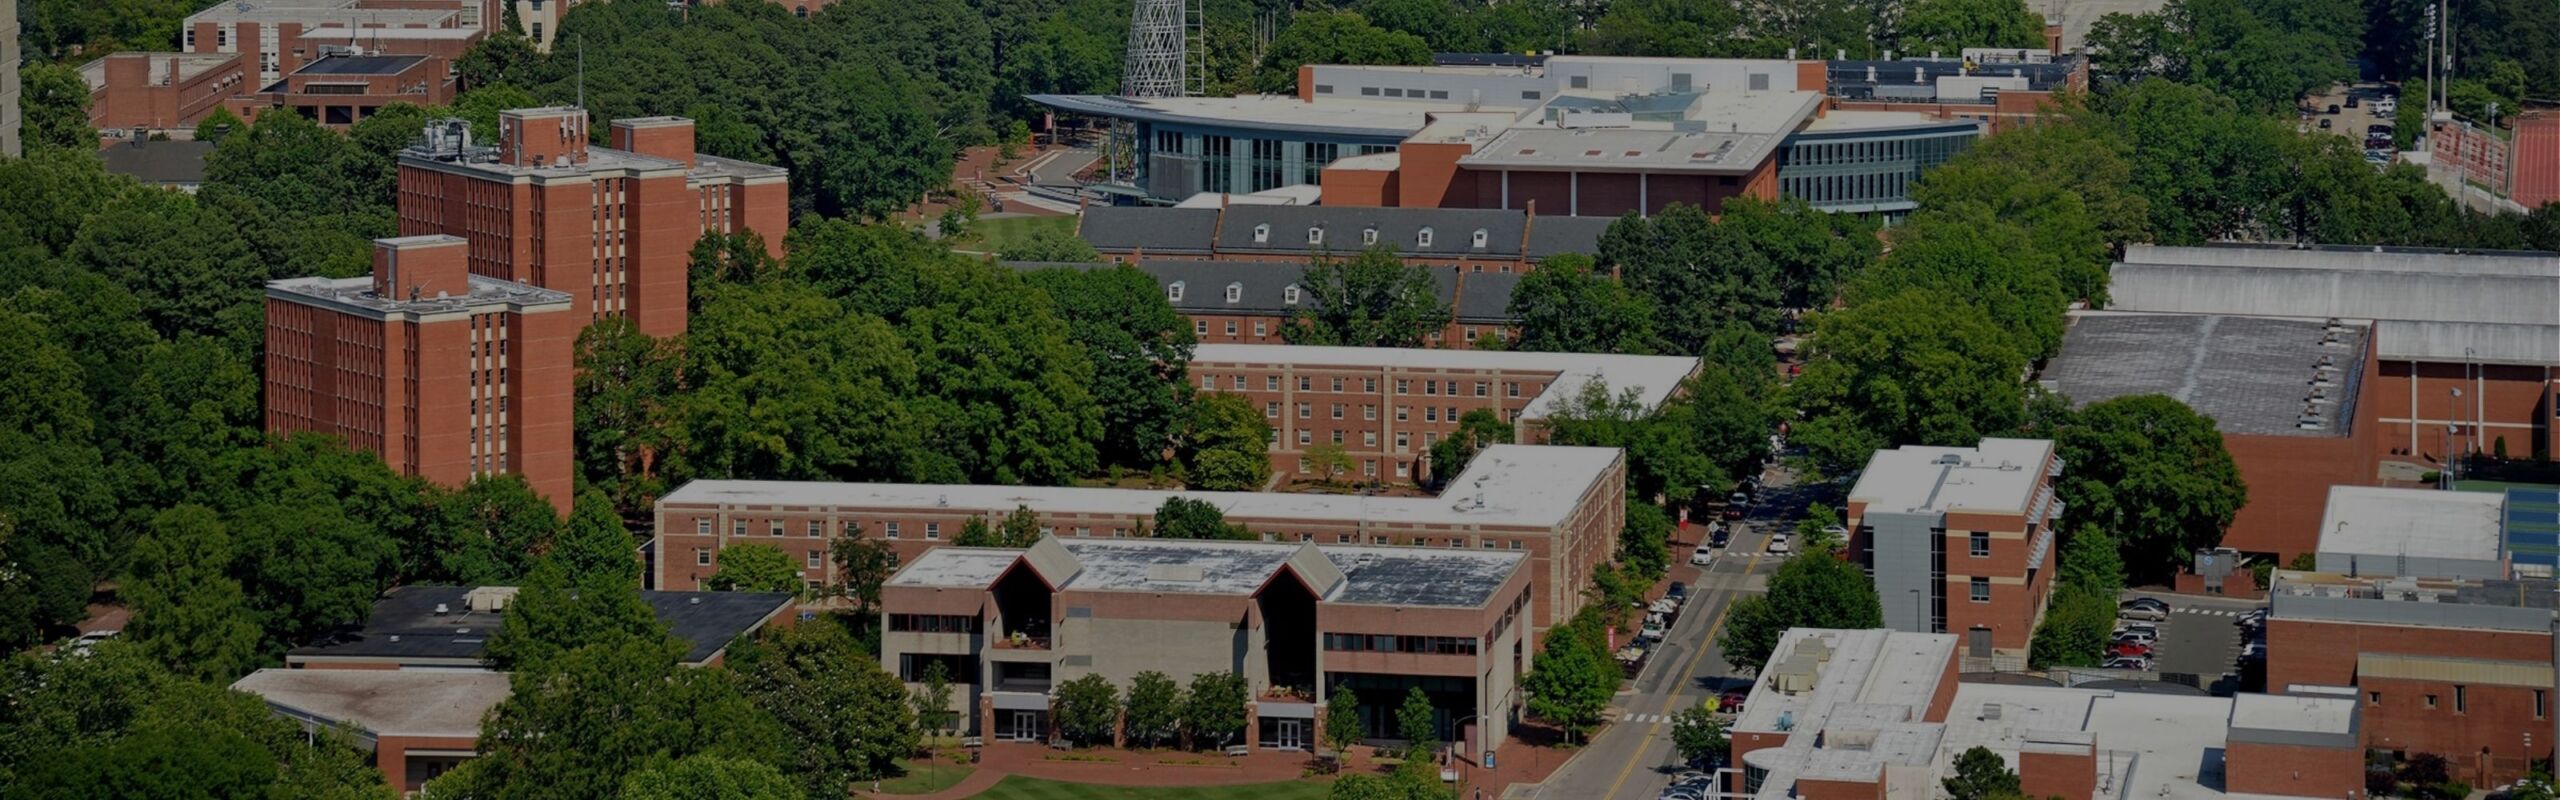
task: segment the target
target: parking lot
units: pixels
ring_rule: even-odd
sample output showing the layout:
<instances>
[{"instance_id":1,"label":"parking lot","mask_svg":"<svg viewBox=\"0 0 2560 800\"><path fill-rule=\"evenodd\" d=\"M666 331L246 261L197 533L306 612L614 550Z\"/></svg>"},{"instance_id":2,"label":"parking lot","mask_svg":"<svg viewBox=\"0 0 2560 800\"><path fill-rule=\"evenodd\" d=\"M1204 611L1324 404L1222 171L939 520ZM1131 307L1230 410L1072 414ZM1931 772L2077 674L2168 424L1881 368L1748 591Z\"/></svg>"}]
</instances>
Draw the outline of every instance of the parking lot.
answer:
<instances>
[{"instance_id":1,"label":"parking lot","mask_svg":"<svg viewBox=\"0 0 2560 800\"><path fill-rule=\"evenodd\" d=\"M2217 683L2238 681L2241 672L2240 657L2243 646L2242 629L2236 623L2241 615L2260 606L2256 602L2187 596L2128 593L2127 597L2148 596L2168 602L2172 608L2166 621L2156 623L2161 637L2156 647L2153 669L2167 680L2184 683L2190 675L2198 688L2215 689Z\"/></svg>"}]
</instances>

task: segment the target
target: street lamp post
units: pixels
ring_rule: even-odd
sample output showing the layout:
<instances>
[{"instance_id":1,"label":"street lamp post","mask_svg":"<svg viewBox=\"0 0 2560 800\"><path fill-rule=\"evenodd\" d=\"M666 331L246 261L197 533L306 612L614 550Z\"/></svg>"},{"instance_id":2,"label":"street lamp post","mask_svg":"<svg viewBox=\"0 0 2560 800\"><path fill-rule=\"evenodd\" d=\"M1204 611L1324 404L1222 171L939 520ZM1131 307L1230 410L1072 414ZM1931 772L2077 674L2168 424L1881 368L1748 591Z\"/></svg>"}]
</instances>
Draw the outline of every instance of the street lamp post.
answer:
<instances>
[{"instance_id":1,"label":"street lamp post","mask_svg":"<svg viewBox=\"0 0 2560 800\"><path fill-rule=\"evenodd\" d=\"M2462 390L2458 387L2450 388L2449 416L2445 434L2445 458L2444 467L2439 474L2440 489L2450 489L2457 460L2453 442L2460 429L2459 402L2462 396Z\"/></svg>"}]
</instances>

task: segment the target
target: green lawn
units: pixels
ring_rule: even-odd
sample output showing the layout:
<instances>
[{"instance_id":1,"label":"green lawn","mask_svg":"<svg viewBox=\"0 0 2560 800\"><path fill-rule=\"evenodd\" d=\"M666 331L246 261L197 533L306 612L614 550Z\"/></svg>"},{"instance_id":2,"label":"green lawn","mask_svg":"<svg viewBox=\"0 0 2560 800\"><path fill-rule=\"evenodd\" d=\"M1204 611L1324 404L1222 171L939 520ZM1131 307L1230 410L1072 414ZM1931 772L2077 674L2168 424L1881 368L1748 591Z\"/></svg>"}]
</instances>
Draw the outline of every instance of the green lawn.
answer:
<instances>
[{"instance_id":1,"label":"green lawn","mask_svg":"<svg viewBox=\"0 0 2560 800\"><path fill-rule=\"evenodd\" d=\"M1002 252L1011 245L1045 229L1066 233L1073 233L1077 217L1072 216L1027 216L979 220L964 239L954 243L956 249L990 252Z\"/></svg>"},{"instance_id":2,"label":"green lawn","mask_svg":"<svg viewBox=\"0 0 2560 800\"><path fill-rule=\"evenodd\" d=\"M1320 800L1326 796L1330 785L1311 781L1298 781L1234 786L1143 788L1057 782L1017 776L1008 777L987 791L978 795L976 800Z\"/></svg>"},{"instance_id":3,"label":"green lawn","mask_svg":"<svg viewBox=\"0 0 2560 800\"><path fill-rule=\"evenodd\" d=\"M942 790L958 783L974 771L974 767L945 759L937 765L910 759L903 759L899 762L907 774L899 778L881 781L880 788L883 792L897 794L926 794Z\"/></svg>"}]
</instances>

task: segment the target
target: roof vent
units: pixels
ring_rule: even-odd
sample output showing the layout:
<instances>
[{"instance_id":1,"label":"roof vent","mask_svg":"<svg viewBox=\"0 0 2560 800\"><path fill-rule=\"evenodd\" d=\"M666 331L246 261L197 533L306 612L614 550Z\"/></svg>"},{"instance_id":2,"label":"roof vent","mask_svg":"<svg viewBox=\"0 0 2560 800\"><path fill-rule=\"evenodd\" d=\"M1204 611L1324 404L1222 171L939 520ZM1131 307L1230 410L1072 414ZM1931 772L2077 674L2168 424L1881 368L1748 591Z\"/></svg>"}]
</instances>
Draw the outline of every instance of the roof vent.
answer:
<instances>
[{"instance_id":1,"label":"roof vent","mask_svg":"<svg viewBox=\"0 0 2560 800\"><path fill-rule=\"evenodd\" d=\"M1996 721L2002 719L2003 715L2003 709L2000 703L1986 703L1983 707L1981 719L1985 721Z\"/></svg>"},{"instance_id":2,"label":"roof vent","mask_svg":"<svg viewBox=\"0 0 2560 800\"><path fill-rule=\"evenodd\" d=\"M448 604L443 603L439 603L434 606L433 614L439 616L447 615L451 612Z\"/></svg>"},{"instance_id":3,"label":"roof vent","mask_svg":"<svg viewBox=\"0 0 2560 800\"><path fill-rule=\"evenodd\" d=\"M688 605L699 605L701 602L701 598L699 595L688 598Z\"/></svg>"},{"instance_id":4,"label":"roof vent","mask_svg":"<svg viewBox=\"0 0 2560 800\"><path fill-rule=\"evenodd\" d=\"M1200 566L1191 564L1149 564L1147 576L1150 581L1167 582L1195 583L1204 580L1204 572Z\"/></svg>"},{"instance_id":5,"label":"roof vent","mask_svg":"<svg viewBox=\"0 0 2560 800\"><path fill-rule=\"evenodd\" d=\"M393 634L388 636L388 641L395 643L399 642L402 637L398 634Z\"/></svg>"},{"instance_id":6,"label":"roof vent","mask_svg":"<svg viewBox=\"0 0 2560 800\"><path fill-rule=\"evenodd\" d=\"M1961 465L1963 462L1961 455L1951 453L1942 455L1934 462L1941 465Z\"/></svg>"}]
</instances>

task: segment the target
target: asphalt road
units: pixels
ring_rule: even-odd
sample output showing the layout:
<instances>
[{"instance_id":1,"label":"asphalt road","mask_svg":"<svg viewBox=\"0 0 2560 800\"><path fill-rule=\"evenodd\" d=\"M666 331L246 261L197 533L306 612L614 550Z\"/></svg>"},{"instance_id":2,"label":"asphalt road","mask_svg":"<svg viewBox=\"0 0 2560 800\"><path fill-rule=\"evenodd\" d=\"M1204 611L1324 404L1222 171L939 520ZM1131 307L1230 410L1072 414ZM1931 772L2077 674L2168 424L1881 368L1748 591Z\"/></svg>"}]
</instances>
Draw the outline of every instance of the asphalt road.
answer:
<instances>
[{"instance_id":1,"label":"asphalt road","mask_svg":"<svg viewBox=\"0 0 2560 800\"><path fill-rule=\"evenodd\" d=\"M1735 599L1765 591L1767 576L1783 558L1764 554L1768 532L1783 526L1789 530L1816 493L1829 487L1795 487L1783 470L1773 469L1763 475L1769 486L1714 564L1691 583L1691 599L1660 648L1627 690L1621 693L1608 714L1610 721L1590 743L1531 796L1543 800L1653 800L1683 767L1671 749L1671 715L1731 688L1748 688L1752 679L1728 667L1715 643ZM1685 565L1689 550L1675 547L1674 560Z\"/></svg>"}]
</instances>

